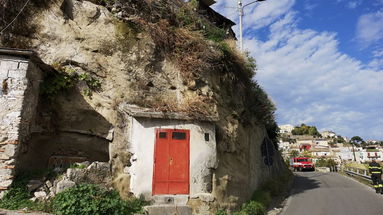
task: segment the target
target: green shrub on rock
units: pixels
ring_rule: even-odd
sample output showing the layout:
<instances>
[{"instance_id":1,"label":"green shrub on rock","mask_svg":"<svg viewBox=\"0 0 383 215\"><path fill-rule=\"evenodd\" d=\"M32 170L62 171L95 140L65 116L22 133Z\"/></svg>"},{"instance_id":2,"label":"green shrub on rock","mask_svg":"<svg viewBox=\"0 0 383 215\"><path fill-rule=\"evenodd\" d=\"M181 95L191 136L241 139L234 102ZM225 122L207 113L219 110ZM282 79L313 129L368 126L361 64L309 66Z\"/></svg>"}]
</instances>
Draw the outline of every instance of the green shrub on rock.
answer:
<instances>
[{"instance_id":1,"label":"green shrub on rock","mask_svg":"<svg viewBox=\"0 0 383 215\"><path fill-rule=\"evenodd\" d=\"M268 207L272 201L272 197L270 191L264 190L257 190L253 193L251 200L254 201L258 202L262 204L266 207Z\"/></svg>"},{"instance_id":2,"label":"green shrub on rock","mask_svg":"<svg viewBox=\"0 0 383 215\"><path fill-rule=\"evenodd\" d=\"M226 215L228 214L224 211L220 209L221 210L219 210L214 214L217 215Z\"/></svg>"},{"instance_id":3,"label":"green shrub on rock","mask_svg":"<svg viewBox=\"0 0 383 215\"><path fill-rule=\"evenodd\" d=\"M260 203L255 201L251 201L247 203L242 205L242 207L241 211L234 213L234 215L263 215L267 212L266 211L265 207Z\"/></svg>"},{"instance_id":4,"label":"green shrub on rock","mask_svg":"<svg viewBox=\"0 0 383 215\"><path fill-rule=\"evenodd\" d=\"M27 190L26 187L16 186L13 187L11 187L0 201L0 208L15 210L23 208L30 208L34 206L34 203L28 199L30 198Z\"/></svg>"},{"instance_id":5,"label":"green shrub on rock","mask_svg":"<svg viewBox=\"0 0 383 215\"><path fill-rule=\"evenodd\" d=\"M27 211L44 211L49 212L50 208L49 204L45 202L34 202L29 199L33 197L28 190L27 185L28 181L37 175L44 174L43 172L36 171L38 172L26 172L23 174L17 176L14 180L12 184L6 192L4 196L0 200L0 208L12 210L16 210L23 209Z\"/></svg>"},{"instance_id":6,"label":"green shrub on rock","mask_svg":"<svg viewBox=\"0 0 383 215\"><path fill-rule=\"evenodd\" d=\"M127 215L141 212L144 202L138 199L134 199L127 201L121 199L119 195L116 191L110 191L99 187L94 185L86 184L82 184L74 187L70 188L63 192L58 194L53 200L52 205L54 213L58 215Z\"/></svg>"}]
</instances>

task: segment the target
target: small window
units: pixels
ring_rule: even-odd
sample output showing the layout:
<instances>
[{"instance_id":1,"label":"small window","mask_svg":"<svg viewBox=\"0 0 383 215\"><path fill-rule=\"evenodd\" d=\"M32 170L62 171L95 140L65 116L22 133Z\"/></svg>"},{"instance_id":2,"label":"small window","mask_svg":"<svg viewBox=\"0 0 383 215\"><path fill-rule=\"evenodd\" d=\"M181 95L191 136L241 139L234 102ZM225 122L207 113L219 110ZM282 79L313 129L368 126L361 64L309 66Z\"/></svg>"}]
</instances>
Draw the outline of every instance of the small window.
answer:
<instances>
[{"instance_id":1,"label":"small window","mask_svg":"<svg viewBox=\"0 0 383 215\"><path fill-rule=\"evenodd\" d=\"M159 134L159 138L164 139L168 138L167 137L167 133L165 132L160 132Z\"/></svg>"},{"instance_id":2,"label":"small window","mask_svg":"<svg viewBox=\"0 0 383 215\"><path fill-rule=\"evenodd\" d=\"M204 135L205 141L209 141L209 133L205 133Z\"/></svg>"},{"instance_id":3,"label":"small window","mask_svg":"<svg viewBox=\"0 0 383 215\"><path fill-rule=\"evenodd\" d=\"M184 132L173 132L172 135L172 139L181 140L185 140L186 138L186 133Z\"/></svg>"}]
</instances>

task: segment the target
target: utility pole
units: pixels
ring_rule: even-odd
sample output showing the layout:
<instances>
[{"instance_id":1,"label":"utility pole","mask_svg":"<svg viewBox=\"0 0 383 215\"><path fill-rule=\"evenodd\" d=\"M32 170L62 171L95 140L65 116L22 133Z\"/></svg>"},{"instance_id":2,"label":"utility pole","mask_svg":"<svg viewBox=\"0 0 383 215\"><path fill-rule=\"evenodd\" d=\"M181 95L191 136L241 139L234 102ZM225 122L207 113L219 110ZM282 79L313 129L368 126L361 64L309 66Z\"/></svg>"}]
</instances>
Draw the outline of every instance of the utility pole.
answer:
<instances>
[{"instance_id":1,"label":"utility pole","mask_svg":"<svg viewBox=\"0 0 383 215\"><path fill-rule=\"evenodd\" d=\"M350 143L352 144L353 154L355 163L356 162L356 158L355 154L354 143Z\"/></svg>"},{"instance_id":2,"label":"utility pole","mask_svg":"<svg viewBox=\"0 0 383 215\"><path fill-rule=\"evenodd\" d=\"M240 43L240 51L243 52L243 25L242 21L243 17L243 9L242 0L238 0L238 7L239 17L239 21L240 27L239 25L240 35L239 41Z\"/></svg>"},{"instance_id":3,"label":"utility pole","mask_svg":"<svg viewBox=\"0 0 383 215\"><path fill-rule=\"evenodd\" d=\"M247 6L257 2L266 1L264 0L259 0L253 1L244 5L242 4L242 0L238 0L238 7L239 17L239 21L240 27L239 25L240 31L240 49L242 53L243 51L243 24L244 8Z\"/></svg>"}]
</instances>

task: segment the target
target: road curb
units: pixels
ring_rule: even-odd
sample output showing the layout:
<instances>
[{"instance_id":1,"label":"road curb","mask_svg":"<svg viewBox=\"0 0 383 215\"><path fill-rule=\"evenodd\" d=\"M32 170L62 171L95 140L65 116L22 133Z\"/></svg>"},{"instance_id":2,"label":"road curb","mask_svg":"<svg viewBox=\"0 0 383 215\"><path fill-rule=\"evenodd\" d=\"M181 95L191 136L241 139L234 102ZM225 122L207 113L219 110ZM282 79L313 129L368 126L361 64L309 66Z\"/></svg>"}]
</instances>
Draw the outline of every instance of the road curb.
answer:
<instances>
[{"instance_id":1,"label":"road curb","mask_svg":"<svg viewBox=\"0 0 383 215\"><path fill-rule=\"evenodd\" d=\"M289 191L287 195L288 196L282 203L282 210L275 215L281 215L285 214L286 211L291 201L292 195L294 189L293 187L295 180L295 175L293 175L293 178L292 178Z\"/></svg>"},{"instance_id":2,"label":"road curb","mask_svg":"<svg viewBox=\"0 0 383 215\"><path fill-rule=\"evenodd\" d=\"M283 209L276 215L283 215L285 214L287 209L291 202L292 197L289 193L289 197L285 200L283 207Z\"/></svg>"}]
</instances>

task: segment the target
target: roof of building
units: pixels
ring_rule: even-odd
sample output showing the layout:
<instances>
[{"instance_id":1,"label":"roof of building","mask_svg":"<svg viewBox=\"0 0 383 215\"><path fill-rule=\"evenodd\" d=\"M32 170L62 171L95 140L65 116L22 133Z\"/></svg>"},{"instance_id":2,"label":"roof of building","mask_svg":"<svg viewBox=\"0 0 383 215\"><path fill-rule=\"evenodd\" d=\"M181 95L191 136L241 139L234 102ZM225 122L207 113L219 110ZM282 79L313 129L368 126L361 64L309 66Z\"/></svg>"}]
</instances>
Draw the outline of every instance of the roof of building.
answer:
<instances>
[{"instance_id":1,"label":"roof of building","mask_svg":"<svg viewBox=\"0 0 383 215\"><path fill-rule=\"evenodd\" d=\"M21 56L29 57L36 54L35 53L35 52L30 50L20 49L16 49L10 48L0 47L0 54L6 55Z\"/></svg>"},{"instance_id":2,"label":"roof of building","mask_svg":"<svg viewBox=\"0 0 383 215\"><path fill-rule=\"evenodd\" d=\"M313 152L330 152L329 148L315 148L310 150Z\"/></svg>"},{"instance_id":3,"label":"roof of building","mask_svg":"<svg viewBox=\"0 0 383 215\"><path fill-rule=\"evenodd\" d=\"M205 5L210 6L216 3L216 1L214 0L198 0L204 3Z\"/></svg>"},{"instance_id":4,"label":"roof of building","mask_svg":"<svg viewBox=\"0 0 383 215\"><path fill-rule=\"evenodd\" d=\"M330 148L330 146L326 145L315 145L315 148Z\"/></svg>"},{"instance_id":5,"label":"roof of building","mask_svg":"<svg viewBox=\"0 0 383 215\"><path fill-rule=\"evenodd\" d=\"M213 0L199 0L199 2L206 6L207 6L207 7L211 13L215 13L213 14L218 17L221 21L229 24L229 26L233 26L237 24L236 23L224 16L219 13L211 8L210 6L214 4L215 3L217 3Z\"/></svg>"},{"instance_id":6,"label":"roof of building","mask_svg":"<svg viewBox=\"0 0 383 215\"><path fill-rule=\"evenodd\" d=\"M200 115L196 114L191 116L186 113L182 112L167 112L157 111L153 109L149 108L145 108L130 104L125 103L119 106L119 109L124 112L131 116L141 118L145 118L166 119L182 120L191 121L195 120L202 121L207 121L214 122L219 120L219 119L218 115Z\"/></svg>"},{"instance_id":7,"label":"roof of building","mask_svg":"<svg viewBox=\"0 0 383 215\"><path fill-rule=\"evenodd\" d=\"M331 131L324 131L319 133L328 133L337 134L335 132Z\"/></svg>"},{"instance_id":8,"label":"roof of building","mask_svg":"<svg viewBox=\"0 0 383 215\"><path fill-rule=\"evenodd\" d=\"M0 55L4 55L13 56L23 57L30 60L32 62L37 66L44 71L49 71L54 70L51 66L43 62L35 51L31 50L23 49L16 49L12 48L0 47Z\"/></svg>"},{"instance_id":9,"label":"roof of building","mask_svg":"<svg viewBox=\"0 0 383 215\"><path fill-rule=\"evenodd\" d=\"M314 137L310 135L291 135L291 138L299 140L314 140Z\"/></svg>"},{"instance_id":10,"label":"roof of building","mask_svg":"<svg viewBox=\"0 0 383 215\"><path fill-rule=\"evenodd\" d=\"M377 145L367 145L366 148L379 148L381 146Z\"/></svg>"}]
</instances>

